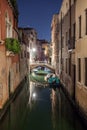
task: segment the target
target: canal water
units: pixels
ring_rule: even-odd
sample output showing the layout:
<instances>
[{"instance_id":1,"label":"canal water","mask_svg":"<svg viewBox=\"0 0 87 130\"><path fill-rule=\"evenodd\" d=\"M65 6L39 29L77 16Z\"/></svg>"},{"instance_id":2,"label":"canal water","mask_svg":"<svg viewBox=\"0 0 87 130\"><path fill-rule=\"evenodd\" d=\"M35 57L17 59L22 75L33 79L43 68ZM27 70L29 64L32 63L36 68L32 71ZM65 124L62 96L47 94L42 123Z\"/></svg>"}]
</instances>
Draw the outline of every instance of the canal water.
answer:
<instances>
[{"instance_id":1,"label":"canal water","mask_svg":"<svg viewBox=\"0 0 87 130\"><path fill-rule=\"evenodd\" d=\"M22 83L24 84L23 85L22 89L15 99L12 102L3 118L0 122L0 130L86 130L79 117L72 107L68 100L61 89L62 88L58 89L54 90L54 89L47 87L41 85L31 81L29 85L27 82Z\"/></svg>"}]
</instances>

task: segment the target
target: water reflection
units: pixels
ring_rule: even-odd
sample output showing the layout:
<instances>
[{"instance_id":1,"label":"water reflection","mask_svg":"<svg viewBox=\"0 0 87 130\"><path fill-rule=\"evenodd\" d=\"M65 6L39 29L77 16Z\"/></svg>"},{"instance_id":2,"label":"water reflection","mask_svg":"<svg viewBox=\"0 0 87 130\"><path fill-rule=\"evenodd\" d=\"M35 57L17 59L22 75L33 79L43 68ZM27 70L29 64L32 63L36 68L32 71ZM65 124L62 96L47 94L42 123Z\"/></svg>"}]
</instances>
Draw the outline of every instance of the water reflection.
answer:
<instances>
[{"instance_id":1,"label":"water reflection","mask_svg":"<svg viewBox=\"0 0 87 130\"><path fill-rule=\"evenodd\" d=\"M0 130L86 130L82 124L78 116L74 110L65 96L61 89L57 89L55 90L51 88L47 87L44 88L43 86L33 82L30 82L30 84L25 84L27 83L21 84L23 85L23 89L21 91L11 104L9 107L9 108L2 121L0 121Z\"/></svg>"},{"instance_id":2,"label":"water reflection","mask_svg":"<svg viewBox=\"0 0 87 130\"><path fill-rule=\"evenodd\" d=\"M28 102L28 97L29 99L28 95L29 93L27 88L27 84L28 83L24 82L21 84L23 85L23 89L21 91L19 95L18 94L16 98L14 98L14 99L10 106L9 107L6 114L5 114L3 118L0 122L0 130L21 130L22 128L23 123L25 119L26 114L26 110Z\"/></svg>"},{"instance_id":3,"label":"water reflection","mask_svg":"<svg viewBox=\"0 0 87 130\"><path fill-rule=\"evenodd\" d=\"M37 83L31 82L30 81L30 85L29 89L30 93L28 107L27 115L25 123L24 130L30 129L31 130L37 129L40 130L52 130L51 117L51 108L50 110L51 106L50 97L50 92L49 88L44 88L44 87L39 85L38 87Z\"/></svg>"},{"instance_id":4,"label":"water reflection","mask_svg":"<svg viewBox=\"0 0 87 130\"><path fill-rule=\"evenodd\" d=\"M48 99L45 98L49 97L50 100L50 96L48 95L49 92L48 91L49 91L49 88L45 88L46 86L40 84L38 85L38 83L35 82L30 82L30 85L29 85L29 92L31 93L29 94L29 106L31 110L34 104L38 102L42 101L42 102L49 102ZM46 96L45 96L46 93ZM45 90L45 89L47 89ZM47 91L46 91L47 90ZM45 96L45 97L44 96Z\"/></svg>"},{"instance_id":5,"label":"water reflection","mask_svg":"<svg viewBox=\"0 0 87 130\"><path fill-rule=\"evenodd\" d=\"M31 110L32 108L32 107L36 98L35 85L35 83L31 82L30 81L29 93L30 91L29 100L29 104Z\"/></svg>"},{"instance_id":6,"label":"water reflection","mask_svg":"<svg viewBox=\"0 0 87 130\"><path fill-rule=\"evenodd\" d=\"M56 90L56 92L53 88L52 91L51 95L52 107L52 116L53 130L85 130L85 128L76 112L71 105L65 96L61 89L60 90Z\"/></svg>"},{"instance_id":7,"label":"water reflection","mask_svg":"<svg viewBox=\"0 0 87 130\"><path fill-rule=\"evenodd\" d=\"M53 128L56 130L58 126L57 124L58 118L58 116L60 120L61 118L61 101L60 92L57 98L56 92L53 88L52 90L51 96L52 108L52 118Z\"/></svg>"}]
</instances>

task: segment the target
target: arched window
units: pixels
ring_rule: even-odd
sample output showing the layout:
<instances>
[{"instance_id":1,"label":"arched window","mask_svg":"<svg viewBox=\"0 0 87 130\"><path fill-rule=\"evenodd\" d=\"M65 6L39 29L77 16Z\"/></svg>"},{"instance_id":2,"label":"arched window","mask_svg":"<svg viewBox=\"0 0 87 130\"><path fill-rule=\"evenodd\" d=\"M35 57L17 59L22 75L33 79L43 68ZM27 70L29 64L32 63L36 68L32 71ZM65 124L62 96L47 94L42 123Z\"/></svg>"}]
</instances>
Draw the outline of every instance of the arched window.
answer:
<instances>
[{"instance_id":1,"label":"arched window","mask_svg":"<svg viewBox=\"0 0 87 130\"><path fill-rule=\"evenodd\" d=\"M6 29L6 36L7 38L11 38L12 36L12 26L11 17L10 19L7 11L6 10L5 17Z\"/></svg>"}]
</instances>

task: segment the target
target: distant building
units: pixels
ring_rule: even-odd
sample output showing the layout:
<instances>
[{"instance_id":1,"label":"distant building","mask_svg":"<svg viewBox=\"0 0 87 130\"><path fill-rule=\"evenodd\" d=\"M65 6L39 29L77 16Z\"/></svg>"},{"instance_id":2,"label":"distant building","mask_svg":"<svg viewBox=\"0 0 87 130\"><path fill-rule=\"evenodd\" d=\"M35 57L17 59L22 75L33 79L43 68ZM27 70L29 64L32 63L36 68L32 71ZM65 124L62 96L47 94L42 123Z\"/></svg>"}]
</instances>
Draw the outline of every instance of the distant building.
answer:
<instances>
[{"instance_id":1,"label":"distant building","mask_svg":"<svg viewBox=\"0 0 87 130\"><path fill-rule=\"evenodd\" d=\"M37 33L35 29L33 28L25 27L27 28L23 28L23 31L25 35L26 35L28 39L28 43L29 47L28 49L29 49L30 58L30 62L31 62L36 59L37 55L36 52L37 54L36 50L37 52Z\"/></svg>"},{"instance_id":2,"label":"distant building","mask_svg":"<svg viewBox=\"0 0 87 130\"><path fill-rule=\"evenodd\" d=\"M45 40L41 39L43 40L37 39L37 60L42 61L50 62L49 61L49 42Z\"/></svg>"},{"instance_id":3,"label":"distant building","mask_svg":"<svg viewBox=\"0 0 87 130\"><path fill-rule=\"evenodd\" d=\"M37 61L42 61L42 47L41 40L37 39Z\"/></svg>"}]
</instances>

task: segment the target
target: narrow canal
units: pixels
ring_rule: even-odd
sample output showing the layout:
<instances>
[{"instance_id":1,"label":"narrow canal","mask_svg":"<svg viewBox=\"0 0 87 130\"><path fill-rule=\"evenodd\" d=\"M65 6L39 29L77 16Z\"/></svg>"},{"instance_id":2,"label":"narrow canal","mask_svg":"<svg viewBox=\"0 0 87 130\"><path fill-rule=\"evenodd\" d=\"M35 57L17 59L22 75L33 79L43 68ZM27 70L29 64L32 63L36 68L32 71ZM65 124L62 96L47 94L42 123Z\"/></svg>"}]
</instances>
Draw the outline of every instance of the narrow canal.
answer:
<instances>
[{"instance_id":1,"label":"narrow canal","mask_svg":"<svg viewBox=\"0 0 87 130\"><path fill-rule=\"evenodd\" d=\"M60 90L58 89L54 90L54 89L48 87L44 87L36 83L31 81L29 85L27 82L22 83L24 84L23 85L22 89L18 95L13 101L9 107L5 115L1 121L0 122L0 130L86 130L83 125L77 114L74 110L70 104L68 100L61 89Z\"/></svg>"}]
</instances>

